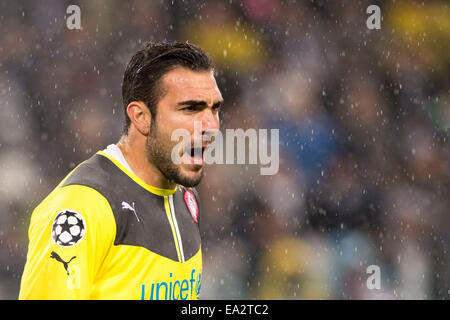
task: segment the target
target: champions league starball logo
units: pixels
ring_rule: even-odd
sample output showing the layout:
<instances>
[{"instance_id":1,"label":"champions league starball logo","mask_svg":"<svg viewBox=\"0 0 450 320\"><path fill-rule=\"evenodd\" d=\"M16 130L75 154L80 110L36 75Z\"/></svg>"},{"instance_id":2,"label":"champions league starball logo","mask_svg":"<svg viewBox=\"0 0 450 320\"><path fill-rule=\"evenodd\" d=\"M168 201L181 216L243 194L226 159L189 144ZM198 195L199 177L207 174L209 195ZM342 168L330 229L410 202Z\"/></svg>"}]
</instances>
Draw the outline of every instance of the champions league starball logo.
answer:
<instances>
[{"instance_id":1,"label":"champions league starball logo","mask_svg":"<svg viewBox=\"0 0 450 320\"><path fill-rule=\"evenodd\" d=\"M52 227L52 238L53 242L59 246L64 247L71 247L75 245L80 242L83 238L85 234L86 228L85 222L83 218L78 212L71 210L64 210L57 214L54 220Z\"/></svg>"}]
</instances>

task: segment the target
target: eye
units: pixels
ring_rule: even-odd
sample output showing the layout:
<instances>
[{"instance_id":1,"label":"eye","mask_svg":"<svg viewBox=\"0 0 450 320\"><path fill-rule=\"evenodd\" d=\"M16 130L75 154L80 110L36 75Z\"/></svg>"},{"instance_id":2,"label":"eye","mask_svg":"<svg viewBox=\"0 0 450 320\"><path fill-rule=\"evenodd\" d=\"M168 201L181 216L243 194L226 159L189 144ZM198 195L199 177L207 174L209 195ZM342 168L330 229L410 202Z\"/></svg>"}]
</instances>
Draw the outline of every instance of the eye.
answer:
<instances>
[{"instance_id":1,"label":"eye","mask_svg":"<svg viewBox=\"0 0 450 320\"><path fill-rule=\"evenodd\" d=\"M198 110L198 107L194 105L195 106L189 106L182 109L182 110L187 111L192 111L190 112Z\"/></svg>"},{"instance_id":2,"label":"eye","mask_svg":"<svg viewBox=\"0 0 450 320\"><path fill-rule=\"evenodd\" d=\"M221 107L221 104L215 104L214 106L213 104L212 110L217 111L219 111Z\"/></svg>"}]
</instances>

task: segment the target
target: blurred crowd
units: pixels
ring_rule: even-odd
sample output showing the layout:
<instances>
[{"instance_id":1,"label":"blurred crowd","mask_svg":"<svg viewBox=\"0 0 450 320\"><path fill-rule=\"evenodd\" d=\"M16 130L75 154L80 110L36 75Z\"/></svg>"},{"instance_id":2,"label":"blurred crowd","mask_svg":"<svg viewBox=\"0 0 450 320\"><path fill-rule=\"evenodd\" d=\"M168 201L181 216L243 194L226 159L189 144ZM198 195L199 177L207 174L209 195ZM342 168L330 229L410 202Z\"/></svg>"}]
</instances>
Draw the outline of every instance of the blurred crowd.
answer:
<instances>
[{"instance_id":1,"label":"blurred crowd","mask_svg":"<svg viewBox=\"0 0 450 320\"><path fill-rule=\"evenodd\" d=\"M27 251L27 231L32 210L75 165L119 139L124 121L121 93L122 76L128 59L148 41L188 41L199 45L211 55L216 65L216 78L225 101L221 114L221 128L275 128L280 132L280 166L277 175L261 176L259 165L210 165L199 188L203 209L201 224L204 260L201 299L448 299L450 290L450 156L449 139L450 117L450 11L447 1L308 1L274 0L212 1L52 1L0 2L0 299L16 299ZM380 5L382 15L381 29L368 30L366 8L372 4ZM76 3L81 9L81 30L68 30L66 7ZM368 268L374 265L380 269L380 288L370 289L367 282L371 275Z\"/></svg>"}]
</instances>

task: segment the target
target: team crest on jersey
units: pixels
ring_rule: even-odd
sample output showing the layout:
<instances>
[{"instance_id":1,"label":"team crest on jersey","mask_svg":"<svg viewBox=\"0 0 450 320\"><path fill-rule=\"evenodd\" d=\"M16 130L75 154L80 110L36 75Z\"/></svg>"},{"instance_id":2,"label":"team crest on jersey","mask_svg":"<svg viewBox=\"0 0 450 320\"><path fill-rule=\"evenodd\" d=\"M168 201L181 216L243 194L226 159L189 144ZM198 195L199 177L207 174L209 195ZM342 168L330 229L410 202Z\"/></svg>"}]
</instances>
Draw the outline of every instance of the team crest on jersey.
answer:
<instances>
[{"instance_id":1,"label":"team crest on jersey","mask_svg":"<svg viewBox=\"0 0 450 320\"><path fill-rule=\"evenodd\" d=\"M194 222L198 224L199 210L198 205L195 198L194 194L189 190L186 189L184 192L184 200L191 215Z\"/></svg>"},{"instance_id":2,"label":"team crest on jersey","mask_svg":"<svg viewBox=\"0 0 450 320\"><path fill-rule=\"evenodd\" d=\"M66 209L58 213L55 218L53 222L51 235L53 242L59 246L64 247L70 247L74 246L80 242L83 238L85 234L86 230L86 225L83 217L77 212L73 210Z\"/></svg>"}]
</instances>

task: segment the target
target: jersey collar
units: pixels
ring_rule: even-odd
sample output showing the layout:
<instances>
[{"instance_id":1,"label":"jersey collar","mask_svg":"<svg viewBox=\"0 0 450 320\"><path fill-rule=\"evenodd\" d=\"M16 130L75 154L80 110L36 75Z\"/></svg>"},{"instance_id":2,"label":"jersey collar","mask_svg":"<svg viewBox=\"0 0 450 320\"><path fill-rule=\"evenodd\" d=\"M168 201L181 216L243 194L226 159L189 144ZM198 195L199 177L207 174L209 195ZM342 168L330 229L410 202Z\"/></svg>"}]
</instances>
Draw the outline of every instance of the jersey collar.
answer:
<instances>
[{"instance_id":1,"label":"jersey collar","mask_svg":"<svg viewBox=\"0 0 450 320\"><path fill-rule=\"evenodd\" d=\"M176 185L175 188L171 189L165 189L152 186L146 183L140 178L129 170L123 165L113 157L103 151L98 151L97 154L105 157L115 164L118 168L126 174L133 180L142 187L148 191L154 194L161 196L167 196L171 195L175 193L177 189Z\"/></svg>"}]
</instances>

